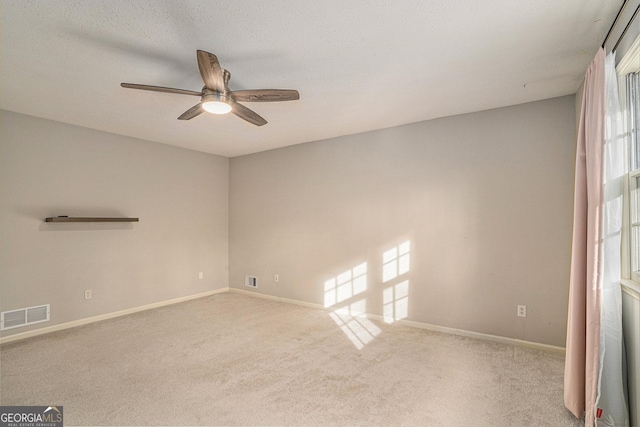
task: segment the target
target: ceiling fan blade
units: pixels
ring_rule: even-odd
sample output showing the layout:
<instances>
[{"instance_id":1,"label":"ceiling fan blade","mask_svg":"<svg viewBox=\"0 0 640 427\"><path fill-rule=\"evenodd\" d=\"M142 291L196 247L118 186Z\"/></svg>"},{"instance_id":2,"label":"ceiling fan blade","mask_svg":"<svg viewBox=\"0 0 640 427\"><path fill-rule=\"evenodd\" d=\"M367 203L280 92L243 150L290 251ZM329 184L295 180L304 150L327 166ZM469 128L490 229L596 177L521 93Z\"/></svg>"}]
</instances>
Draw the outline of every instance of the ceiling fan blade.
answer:
<instances>
[{"instance_id":1,"label":"ceiling fan blade","mask_svg":"<svg viewBox=\"0 0 640 427\"><path fill-rule=\"evenodd\" d=\"M264 126L268 122L262 117L256 113L252 110L236 102L234 102L232 106L232 112L239 117L257 126Z\"/></svg>"},{"instance_id":2,"label":"ceiling fan blade","mask_svg":"<svg viewBox=\"0 0 640 427\"><path fill-rule=\"evenodd\" d=\"M233 91L232 94L236 101L249 102L273 102L282 101L299 100L299 94L297 90L264 89L258 89L256 90L245 90Z\"/></svg>"},{"instance_id":3,"label":"ceiling fan blade","mask_svg":"<svg viewBox=\"0 0 640 427\"><path fill-rule=\"evenodd\" d=\"M195 117L204 112L203 107L202 109L201 103L199 103L183 113L182 115L177 118L180 120L189 120Z\"/></svg>"},{"instance_id":4,"label":"ceiling fan blade","mask_svg":"<svg viewBox=\"0 0 640 427\"><path fill-rule=\"evenodd\" d=\"M225 88L223 73L223 71L216 56L210 53L201 50L197 50L197 58L199 70L206 87L211 90L219 92L224 92Z\"/></svg>"},{"instance_id":5,"label":"ceiling fan blade","mask_svg":"<svg viewBox=\"0 0 640 427\"><path fill-rule=\"evenodd\" d=\"M121 83L121 87L125 88L145 90L159 92L189 95L201 96L203 93L199 92L188 90L172 88L156 86L145 85L126 83Z\"/></svg>"}]
</instances>

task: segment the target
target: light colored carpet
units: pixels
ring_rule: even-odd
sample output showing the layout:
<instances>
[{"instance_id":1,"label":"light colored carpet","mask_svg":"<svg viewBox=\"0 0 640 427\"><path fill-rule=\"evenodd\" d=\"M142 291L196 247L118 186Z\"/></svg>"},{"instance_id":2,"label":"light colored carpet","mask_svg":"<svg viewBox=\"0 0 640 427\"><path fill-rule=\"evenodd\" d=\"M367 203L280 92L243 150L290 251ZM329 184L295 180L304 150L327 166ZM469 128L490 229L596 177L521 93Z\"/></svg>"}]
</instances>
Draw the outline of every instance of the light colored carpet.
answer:
<instances>
[{"instance_id":1,"label":"light colored carpet","mask_svg":"<svg viewBox=\"0 0 640 427\"><path fill-rule=\"evenodd\" d=\"M563 355L471 339L402 326L352 318L348 316L231 293L225 293L0 346L0 405L64 405L65 425L360 425L469 426L578 426L582 424L564 409L562 397Z\"/></svg>"}]
</instances>

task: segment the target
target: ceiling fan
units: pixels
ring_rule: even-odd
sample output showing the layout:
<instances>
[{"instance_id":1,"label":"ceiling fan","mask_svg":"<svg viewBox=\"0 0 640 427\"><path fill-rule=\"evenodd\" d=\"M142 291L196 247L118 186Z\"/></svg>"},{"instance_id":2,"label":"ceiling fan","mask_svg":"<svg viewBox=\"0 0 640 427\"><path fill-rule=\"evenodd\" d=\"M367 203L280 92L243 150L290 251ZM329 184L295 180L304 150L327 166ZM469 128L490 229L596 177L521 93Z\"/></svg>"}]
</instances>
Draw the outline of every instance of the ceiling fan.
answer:
<instances>
[{"instance_id":1,"label":"ceiling fan","mask_svg":"<svg viewBox=\"0 0 640 427\"><path fill-rule=\"evenodd\" d=\"M237 116L257 126L265 125L267 121L255 112L241 104L237 101L248 102L269 102L299 100L299 93L295 90L269 89L241 90L231 91L228 86L230 73L221 67L216 56L210 53L197 49L197 58L199 70L205 85L201 92L174 88L126 83L121 83L121 87L128 88L178 94L200 96L202 101L186 111L177 118L181 120L190 120L205 111L215 114L225 114L231 112Z\"/></svg>"}]
</instances>

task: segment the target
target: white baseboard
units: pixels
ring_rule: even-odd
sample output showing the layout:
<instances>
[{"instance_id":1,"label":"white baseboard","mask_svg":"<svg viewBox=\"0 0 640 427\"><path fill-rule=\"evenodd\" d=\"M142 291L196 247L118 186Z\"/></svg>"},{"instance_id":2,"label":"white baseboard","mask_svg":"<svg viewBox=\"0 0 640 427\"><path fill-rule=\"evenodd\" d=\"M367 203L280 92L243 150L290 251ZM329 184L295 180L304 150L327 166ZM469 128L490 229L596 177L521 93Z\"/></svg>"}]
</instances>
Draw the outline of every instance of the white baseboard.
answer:
<instances>
[{"instance_id":1,"label":"white baseboard","mask_svg":"<svg viewBox=\"0 0 640 427\"><path fill-rule=\"evenodd\" d=\"M471 338L495 342L541 350L554 353L565 354L565 348L546 344L511 338L476 332L452 328L406 320L399 320L396 323L413 327Z\"/></svg>"},{"instance_id":2,"label":"white baseboard","mask_svg":"<svg viewBox=\"0 0 640 427\"><path fill-rule=\"evenodd\" d=\"M100 321L174 304L190 300L226 292L231 292L274 301L302 306L309 308L331 311L322 305L298 300L274 296L246 290L226 287L214 290L137 307L87 318L16 334L0 338L0 344L6 343L88 324ZM397 324L466 337L537 349L561 354L565 354L565 348L556 346L499 336L464 330L407 320L397 320ZM365 313L360 316L367 318L384 322L385 318L379 315Z\"/></svg>"},{"instance_id":3,"label":"white baseboard","mask_svg":"<svg viewBox=\"0 0 640 427\"><path fill-rule=\"evenodd\" d=\"M523 347L532 348L554 353L565 354L565 348L561 347L512 338L504 337L476 332L452 328L407 320L398 320L393 323L407 326L471 338L501 343ZM321 310L332 311L319 304L311 303L297 300L279 297L263 294L256 292L233 288L229 288L230 292L286 303L288 303ZM384 322L385 318L379 315L365 313L360 316L367 318Z\"/></svg>"},{"instance_id":4,"label":"white baseboard","mask_svg":"<svg viewBox=\"0 0 640 427\"><path fill-rule=\"evenodd\" d=\"M230 288L223 288L187 296L159 302L123 310L64 323L12 335L0 338L0 344L11 342L49 333L84 325L96 322L139 312L187 301L212 295L220 293L227 292Z\"/></svg>"},{"instance_id":5,"label":"white baseboard","mask_svg":"<svg viewBox=\"0 0 640 427\"><path fill-rule=\"evenodd\" d=\"M237 293L241 294L274 301L287 303L316 309L325 310L323 305L297 300L274 296L246 290L234 288L229 288L229 291L233 293Z\"/></svg>"}]
</instances>

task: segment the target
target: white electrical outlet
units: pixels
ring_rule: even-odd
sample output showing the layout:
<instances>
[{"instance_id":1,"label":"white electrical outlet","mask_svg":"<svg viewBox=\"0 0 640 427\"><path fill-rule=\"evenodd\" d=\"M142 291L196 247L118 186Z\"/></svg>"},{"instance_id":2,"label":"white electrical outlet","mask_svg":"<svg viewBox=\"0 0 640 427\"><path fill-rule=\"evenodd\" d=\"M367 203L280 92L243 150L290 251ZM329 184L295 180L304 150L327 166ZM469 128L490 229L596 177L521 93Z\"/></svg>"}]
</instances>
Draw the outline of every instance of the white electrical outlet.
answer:
<instances>
[{"instance_id":1,"label":"white electrical outlet","mask_svg":"<svg viewBox=\"0 0 640 427\"><path fill-rule=\"evenodd\" d=\"M84 293L84 298L87 300L92 298L92 290L85 290Z\"/></svg>"},{"instance_id":2,"label":"white electrical outlet","mask_svg":"<svg viewBox=\"0 0 640 427\"><path fill-rule=\"evenodd\" d=\"M274 274L274 276L273 281L277 283L278 281L279 283L279 274Z\"/></svg>"},{"instance_id":3,"label":"white electrical outlet","mask_svg":"<svg viewBox=\"0 0 640 427\"><path fill-rule=\"evenodd\" d=\"M524 305L518 305L517 308L517 316L520 317L526 317L526 306Z\"/></svg>"},{"instance_id":4,"label":"white electrical outlet","mask_svg":"<svg viewBox=\"0 0 640 427\"><path fill-rule=\"evenodd\" d=\"M199 279L203 279L204 275L203 272L199 272L198 277Z\"/></svg>"}]
</instances>

